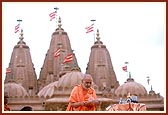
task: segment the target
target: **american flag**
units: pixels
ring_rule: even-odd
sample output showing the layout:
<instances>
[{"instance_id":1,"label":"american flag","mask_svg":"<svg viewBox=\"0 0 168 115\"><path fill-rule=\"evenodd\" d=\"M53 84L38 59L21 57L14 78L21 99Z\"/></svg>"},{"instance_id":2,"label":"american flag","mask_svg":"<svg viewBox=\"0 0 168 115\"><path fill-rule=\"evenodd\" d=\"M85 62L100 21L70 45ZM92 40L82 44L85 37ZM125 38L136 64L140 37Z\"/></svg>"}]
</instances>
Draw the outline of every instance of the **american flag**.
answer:
<instances>
[{"instance_id":1,"label":"american flag","mask_svg":"<svg viewBox=\"0 0 168 115\"><path fill-rule=\"evenodd\" d=\"M53 12L49 14L50 20L51 22L55 17L56 19L56 11Z\"/></svg>"}]
</instances>

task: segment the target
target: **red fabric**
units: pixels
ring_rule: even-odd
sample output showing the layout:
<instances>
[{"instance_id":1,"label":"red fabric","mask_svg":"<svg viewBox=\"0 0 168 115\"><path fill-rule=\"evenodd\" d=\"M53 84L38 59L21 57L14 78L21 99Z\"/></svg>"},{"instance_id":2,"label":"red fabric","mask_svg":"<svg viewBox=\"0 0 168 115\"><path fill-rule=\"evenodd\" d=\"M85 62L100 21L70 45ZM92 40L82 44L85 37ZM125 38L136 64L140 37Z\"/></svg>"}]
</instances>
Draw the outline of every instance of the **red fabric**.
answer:
<instances>
[{"instance_id":1,"label":"red fabric","mask_svg":"<svg viewBox=\"0 0 168 115\"><path fill-rule=\"evenodd\" d=\"M85 33L89 33L93 31L94 30L87 30L88 31Z\"/></svg>"},{"instance_id":2,"label":"red fabric","mask_svg":"<svg viewBox=\"0 0 168 115\"><path fill-rule=\"evenodd\" d=\"M88 101L89 97L91 96L95 99L97 99L96 93L94 89L93 88L87 89L89 90L83 89L82 85L77 85L79 86L75 86L71 93L69 100L69 102L82 102ZM70 103L69 104L66 111L94 111L96 110L96 106L92 104L93 105L85 106L80 106L73 108L71 107Z\"/></svg>"},{"instance_id":3,"label":"red fabric","mask_svg":"<svg viewBox=\"0 0 168 115\"><path fill-rule=\"evenodd\" d=\"M92 25L89 25L91 26L84 28L87 30L86 33L89 33L93 31L94 25L93 23Z\"/></svg>"},{"instance_id":4,"label":"red fabric","mask_svg":"<svg viewBox=\"0 0 168 115\"><path fill-rule=\"evenodd\" d=\"M55 18L56 14L55 10L54 12L53 12L49 14L50 20L51 21Z\"/></svg>"},{"instance_id":5,"label":"red fabric","mask_svg":"<svg viewBox=\"0 0 168 115\"><path fill-rule=\"evenodd\" d=\"M4 105L4 111L10 111L10 109L8 105Z\"/></svg>"},{"instance_id":6,"label":"red fabric","mask_svg":"<svg viewBox=\"0 0 168 115\"><path fill-rule=\"evenodd\" d=\"M11 68L6 68L6 74L11 73Z\"/></svg>"},{"instance_id":7,"label":"red fabric","mask_svg":"<svg viewBox=\"0 0 168 115\"><path fill-rule=\"evenodd\" d=\"M60 50L61 52L60 48L56 50L54 54L54 57L58 57L60 54Z\"/></svg>"},{"instance_id":8,"label":"red fabric","mask_svg":"<svg viewBox=\"0 0 168 115\"><path fill-rule=\"evenodd\" d=\"M21 27L19 27L20 25L19 23L16 27L15 25L15 33L19 32L19 28Z\"/></svg>"},{"instance_id":9,"label":"red fabric","mask_svg":"<svg viewBox=\"0 0 168 115\"><path fill-rule=\"evenodd\" d=\"M73 59L73 55L72 54L68 54L70 55L66 56L63 62L63 64L67 62L71 62Z\"/></svg>"},{"instance_id":10,"label":"red fabric","mask_svg":"<svg viewBox=\"0 0 168 115\"><path fill-rule=\"evenodd\" d=\"M127 71L127 66L125 66L123 67L122 68L126 73Z\"/></svg>"}]
</instances>

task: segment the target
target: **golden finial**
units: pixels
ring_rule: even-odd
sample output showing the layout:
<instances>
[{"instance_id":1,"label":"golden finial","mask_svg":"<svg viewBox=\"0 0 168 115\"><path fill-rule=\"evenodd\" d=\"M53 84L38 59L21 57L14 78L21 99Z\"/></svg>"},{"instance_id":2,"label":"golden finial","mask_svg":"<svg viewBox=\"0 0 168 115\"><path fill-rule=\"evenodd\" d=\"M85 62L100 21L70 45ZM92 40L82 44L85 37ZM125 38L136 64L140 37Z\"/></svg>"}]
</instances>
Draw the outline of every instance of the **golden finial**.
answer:
<instances>
[{"instance_id":1,"label":"golden finial","mask_svg":"<svg viewBox=\"0 0 168 115\"><path fill-rule=\"evenodd\" d=\"M59 15L58 26L60 30L62 25L61 23L61 19Z\"/></svg>"},{"instance_id":2,"label":"golden finial","mask_svg":"<svg viewBox=\"0 0 168 115\"><path fill-rule=\"evenodd\" d=\"M19 39L22 40L23 40L24 36L23 38L23 29L21 29L21 31Z\"/></svg>"}]
</instances>

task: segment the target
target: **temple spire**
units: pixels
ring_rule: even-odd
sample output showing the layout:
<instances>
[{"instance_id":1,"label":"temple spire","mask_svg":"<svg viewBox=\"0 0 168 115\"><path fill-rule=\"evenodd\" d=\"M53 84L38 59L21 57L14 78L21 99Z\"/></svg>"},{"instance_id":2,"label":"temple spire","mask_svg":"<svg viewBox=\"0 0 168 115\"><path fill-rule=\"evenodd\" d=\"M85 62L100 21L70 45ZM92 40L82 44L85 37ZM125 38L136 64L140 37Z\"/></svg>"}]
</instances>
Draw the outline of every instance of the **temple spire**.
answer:
<instances>
[{"instance_id":1,"label":"temple spire","mask_svg":"<svg viewBox=\"0 0 168 115\"><path fill-rule=\"evenodd\" d=\"M100 42L99 31L97 28L97 35L96 33L97 37L96 38L98 42Z\"/></svg>"},{"instance_id":2,"label":"temple spire","mask_svg":"<svg viewBox=\"0 0 168 115\"><path fill-rule=\"evenodd\" d=\"M151 91L153 91L152 84L151 86Z\"/></svg>"},{"instance_id":3,"label":"temple spire","mask_svg":"<svg viewBox=\"0 0 168 115\"><path fill-rule=\"evenodd\" d=\"M129 78L131 78L131 72L129 72Z\"/></svg>"},{"instance_id":4,"label":"temple spire","mask_svg":"<svg viewBox=\"0 0 168 115\"><path fill-rule=\"evenodd\" d=\"M96 36L97 41L94 43L98 44L99 49L100 48L102 43L100 40L99 31L97 28L97 35L96 33L97 37Z\"/></svg>"},{"instance_id":5,"label":"temple spire","mask_svg":"<svg viewBox=\"0 0 168 115\"><path fill-rule=\"evenodd\" d=\"M23 29L21 29L20 38L19 36L20 41L22 41L24 37L23 36Z\"/></svg>"},{"instance_id":6,"label":"temple spire","mask_svg":"<svg viewBox=\"0 0 168 115\"><path fill-rule=\"evenodd\" d=\"M58 28L61 29L62 24L61 23L61 19L59 15L58 26Z\"/></svg>"}]
</instances>

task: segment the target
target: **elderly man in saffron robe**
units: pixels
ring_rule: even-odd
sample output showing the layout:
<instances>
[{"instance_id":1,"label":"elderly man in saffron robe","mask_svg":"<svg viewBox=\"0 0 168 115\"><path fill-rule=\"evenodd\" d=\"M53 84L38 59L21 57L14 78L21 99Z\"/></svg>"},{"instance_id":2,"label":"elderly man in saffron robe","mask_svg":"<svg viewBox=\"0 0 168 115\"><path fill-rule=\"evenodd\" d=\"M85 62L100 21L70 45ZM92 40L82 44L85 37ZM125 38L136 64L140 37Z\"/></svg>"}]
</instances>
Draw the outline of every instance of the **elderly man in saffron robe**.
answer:
<instances>
[{"instance_id":1,"label":"elderly man in saffron robe","mask_svg":"<svg viewBox=\"0 0 168 115\"><path fill-rule=\"evenodd\" d=\"M90 74L86 74L83 76L82 83L83 84L78 85L73 88L69 99L69 103L66 111L96 111L97 108L96 108L100 103L101 102L97 100L97 98L95 90L91 87L92 85L93 80L91 75Z\"/></svg>"}]
</instances>

